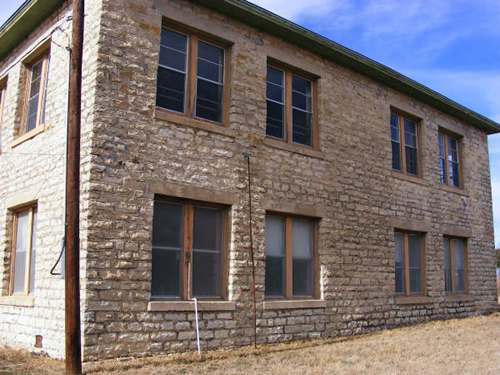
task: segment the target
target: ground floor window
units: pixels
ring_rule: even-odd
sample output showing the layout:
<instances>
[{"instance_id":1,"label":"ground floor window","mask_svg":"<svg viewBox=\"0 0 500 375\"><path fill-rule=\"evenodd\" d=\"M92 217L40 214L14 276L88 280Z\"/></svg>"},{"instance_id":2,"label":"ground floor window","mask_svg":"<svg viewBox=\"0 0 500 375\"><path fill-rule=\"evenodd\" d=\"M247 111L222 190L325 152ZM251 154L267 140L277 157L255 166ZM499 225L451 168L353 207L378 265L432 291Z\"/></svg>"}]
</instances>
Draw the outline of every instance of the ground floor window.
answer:
<instances>
[{"instance_id":1,"label":"ground floor window","mask_svg":"<svg viewBox=\"0 0 500 375\"><path fill-rule=\"evenodd\" d=\"M462 293L466 292L467 268L467 248L465 239L448 237L444 237L444 267L445 291L449 293Z\"/></svg>"},{"instance_id":2,"label":"ground floor window","mask_svg":"<svg viewBox=\"0 0 500 375\"><path fill-rule=\"evenodd\" d=\"M205 298L225 298L226 262L226 252L228 240L227 220L228 212L227 207L198 202L160 198L155 198L154 208L152 252L152 286L151 293L153 298L160 298L188 300L192 297Z\"/></svg>"},{"instance_id":3,"label":"ground floor window","mask_svg":"<svg viewBox=\"0 0 500 375\"><path fill-rule=\"evenodd\" d=\"M30 294L34 291L35 275L36 234L37 212L36 205L14 211L13 221L12 244L11 269L10 286L10 294Z\"/></svg>"},{"instance_id":4,"label":"ground floor window","mask_svg":"<svg viewBox=\"0 0 500 375\"><path fill-rule=\"evenodd\" d=\"M421 295L425 293L425 259L424 236L422 233L395 230L395 289L397 294L404 295Z\"/></svg>"},{"instance_id":5,"label":"ground floor window","mask_svg":"<svg viewBox=\"0 0 500 375\"><path fill-rule=\"evenodd\" d=\"M265 294L267 298L288 298L315 297L317 293L316 283L317 267L317 253L316 244L317 220L303 217L275 214L267 214L266 219L266 233L265 237L266 251Z\"/></svg>"}]
</instances>

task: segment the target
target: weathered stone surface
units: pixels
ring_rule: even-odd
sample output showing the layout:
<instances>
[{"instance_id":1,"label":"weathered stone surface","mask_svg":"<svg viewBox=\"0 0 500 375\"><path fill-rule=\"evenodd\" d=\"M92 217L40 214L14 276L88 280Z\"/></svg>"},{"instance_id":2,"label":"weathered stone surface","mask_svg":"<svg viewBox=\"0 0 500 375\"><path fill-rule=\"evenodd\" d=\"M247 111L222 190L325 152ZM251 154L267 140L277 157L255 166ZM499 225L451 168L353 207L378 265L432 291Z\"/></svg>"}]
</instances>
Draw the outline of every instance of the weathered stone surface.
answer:
<instances>
[{"instance_id":1,"label":"weathered stone surface","mask_svg":"<svg viewBox=\"0 0 500 375\"><path fill-rule=\"evenodd\" d=\"M459 317L491 311L496 305L490 178L486 134L415 100L250 27L183 0L99 0L86 2L86 17L82 149L82 195L81 214L83 359L88 360L194 350L194 313L148 312L151 274L151 228L155 188L164 185L188 195L199 189L201 194L212 191L232 202L231 247L229 258L229 297L237 303L235 312L200 312L201 344L203 349L249 345L253 337L251 278L249 247L246 163L241 153L249 149L252 155L254 215L254 237L257 263L258 341L264 343L357 334L389 327L451 317ZM67 67L68 52L58 46L67 43L66 34L54 31L47 103L47 131L13 149L21 87L19 58L58 22L68 32L65 9L46 22L0 65L0 75L8 74L8 87L0 147L0 274L5 295L9 277L11 219L5 198L27 188L37 192L39 216L34 307L0 306L0 343L32 349L36 333L44 336L44 350L56 358L64 355L64 280L48 273L58 254L63 231L64 168ZM231 42L231 88L228 130L206 130L155 118L156 78L162 15L191 27L205 31ZM320 212L319 241L321 297L328 302L326 308L264 310L264 217L270 203L275 208ZM299 147L291 151L265 143L265 78L268 57L318 75L318 109L321 155L306 156ZM431 303L423 305L397 305L394 296L394 218L427 228L427 288ZM392 174L389 122L391 105L421 118L423 178L416 183ZM449 302L444 293L442 236L450 231L469 231L469 277L472 300ZM463 136L464 174L465 188L462 194L439 188L437 137L438 127L445 127Z\"/></svg>"}]
</instances>

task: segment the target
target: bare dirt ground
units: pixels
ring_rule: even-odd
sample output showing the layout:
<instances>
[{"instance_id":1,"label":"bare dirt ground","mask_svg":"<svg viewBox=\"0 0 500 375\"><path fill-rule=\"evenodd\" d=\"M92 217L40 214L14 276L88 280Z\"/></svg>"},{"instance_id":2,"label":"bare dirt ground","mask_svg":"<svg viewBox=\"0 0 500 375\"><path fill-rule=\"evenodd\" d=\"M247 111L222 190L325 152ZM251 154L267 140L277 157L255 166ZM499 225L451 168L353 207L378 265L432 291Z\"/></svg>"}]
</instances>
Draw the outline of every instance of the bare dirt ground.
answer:
<instances>
[{"instance_id":1,"label":"bare dirt ground","mask_svg":"<svg viewBox=\"0 0 500 375\"><path fill-rule=\"evenodd\" d=\"M296 375L339 374L479 374L500 374L500 312L489 316L455 320L432 322L416 326L384 331L369 335L336 342L320 341L260 347L257 351L247 348L231 351L221 351L206 353L201 361L194 353L133 360L107 361L103 363L85 365L85 371L89 374L137 375L148 374L195 374L226 375L237 374L252 375L279 374ZM32 355L26 352L2 348L0 352L0 374L62 374L64 367L62 362Z\"/></svg>"}]
</instances>

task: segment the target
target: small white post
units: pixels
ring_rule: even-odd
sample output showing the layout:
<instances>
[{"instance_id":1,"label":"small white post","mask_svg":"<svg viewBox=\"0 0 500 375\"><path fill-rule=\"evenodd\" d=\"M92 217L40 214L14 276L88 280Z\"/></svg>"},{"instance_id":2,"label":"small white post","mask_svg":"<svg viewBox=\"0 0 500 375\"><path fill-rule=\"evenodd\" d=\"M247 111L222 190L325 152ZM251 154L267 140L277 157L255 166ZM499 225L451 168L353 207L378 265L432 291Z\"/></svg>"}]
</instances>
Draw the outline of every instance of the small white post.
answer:
<instances>
[{"instance_id":1,"label":"small white post","mask_svg":"<svg viewBox=\"0 0 500 375\"><path fill-rule=\"evenodd\" d=\"M200 356L201 356L200 342L199 327L198 309L197 298L193 298L195 310L195 321L196 333L197 347L197 351Z\"/></svg>"}]
</instances>

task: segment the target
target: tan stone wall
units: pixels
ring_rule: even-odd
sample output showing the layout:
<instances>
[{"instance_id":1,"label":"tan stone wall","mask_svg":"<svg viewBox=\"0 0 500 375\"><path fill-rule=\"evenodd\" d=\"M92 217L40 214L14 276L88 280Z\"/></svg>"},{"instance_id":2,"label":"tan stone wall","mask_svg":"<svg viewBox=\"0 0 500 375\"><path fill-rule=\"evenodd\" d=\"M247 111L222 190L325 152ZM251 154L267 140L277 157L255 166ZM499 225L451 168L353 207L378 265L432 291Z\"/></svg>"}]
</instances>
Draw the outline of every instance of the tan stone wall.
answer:
<instances>
[{"instance_id":1,"label":"tan stone wall","mask_svg":"<svg viewBox=\"0 0 500 375\"><path fill-rule=\"evenodd\" d=\"M88 229L88 334L85 356L87 360L130 355L142 355L192 349L194 345L194 314L184 312L148 312L151 270L151 227L154 194L173 191L188 197L197 187L217 194L237 196L232 208L229 297L237 306L230 312L203 312L201 316L202 348L250 344L252 337L248 220L244 151L251 149L254 178L254 210L257 265L259 342L273 342L324 336L347 335L435 318L467 315L491 310L495 301L495 287L490 188L486 137L482 132L361 76L227 18L184 1L108 1L104 2L96 104L93 151L96 157L91 167L91 189ZM231 69L230 125L228 129L195 128L155 117L156 75L162 15L232 42ZM327 307L263 311L264 255L264 220L266 208L286 210L291 207L311 209L322 213L319 245L322 295ZM265 143L265 75L268 56L319 76L319 103L320 153L293 152ZM393 217L404 218L407 223L427 226L427 281L430 303L416 306L396 305L394 297ZM424 178L417 183L398 178L391 172L389 121L391 105L422 118ZM470 279L473 302L450 302L445 299L441 240L446 232L468 231L470 235ZM461 194L440 190L437 166L437 126L448 127L464 135L465 167L465 192Z\"/></svg>"},{"instance_id":2,"label":"tan stone wall","mask_svg":"<svg viewBox=\"0 0 500 375\"><path fill-rule=\"evenodd\" d=\"M259 343L353 334L431 319L470 315L492 310L496 300L490 182L486 137L483 132L353 72L237 22L183 0L104 0L87 2L84 73L82 157L82 305L85 361L132 355L138 356L194 349L194 313L179 307L177 311L149 311L151 270L151 237L154 193L215 201L231 205L231 233L229 271L229 303L201 313L202 349L250 344L253 336L246 165L242 152L252 152L255 248L257 261L258 337ZM51 66L51 76L60 75L61 79L51 79L47 114L54 126L32 140L12 150L5 146L11 142L16 108L9 103L2 133L0 192L9 194L40 185L44 178L49 177L39 197L40 233L35 308L20 308L0 305L0 329L17 334L0 336L1 342L31 348L36 334L42 332L48 353L60 357L63 349L63 281L46 275L57 254L63 224L64 158L57 166L42 158L33 161L25 154L39 152L63 153L67 67L62 50ZM216 125L196 127L161 119L155 113L156 77L162 16L231 41L231 86L228 128L220 129ZM264 221L266 209L295 213L306 212L320 217L319 242L321 296L325 303L306 304L287 309L264 305ZM268 57L318 75L320 152L312 152L265 141L265 76ZM394 255L393 226L425 227L427 252L427 286L430 302L418 305L397 305L394 296ZM389 123L391 105L422 118L423 178L417 182L399 178L392 172ZM471 301L451 302L444 295L442 234L469 234ZM464 135L464 192L459 194L440 189L437 166L437 126L446 127ZM5 198L0 199L0 255L5 260L0 268L4 286L8 277L8 218ZM8 103L14 102L18 93L15 63L9 75ZM18 55L35 39L34 35L12 55ZM15 156L15 163L7 168L8 155ZM41 28L46 30L54 19Z\"/></svg>"},{"instance_id":3,"label":"tan stone wall","mask_svg":"<svg viewBox=\"0 0 500 375\"><path fill-rule=\"evenodd\" d=\"M54 276L49 273L59 256L64 229L65 159L66 148L67 94L69 70L69 53L67 49L71 36L71 22L67 17L71 15L71 8L64 4L52 17L48 19L5 59L0 65L0 78L8 77L4 114L0 136L0 259L1 294L0 301L0 344L34 350L35 335L43 335L43 351L54 357L62 358L64 354L64 281L62 276ZM11 207L36 200L38 209L38 222L36 244L35 286L31 306L16 306L20 300L7 297L9 284L12 222ZM96 52L99 35L100 11L100 1L87 2L84 56L82 143L82 228L81 234L82 246L82 316L84 321L85 285L85 259L87 202L90 156L91 127L94 108L94 88L96 84ZM22 78L23 61L27 55L51 35L46 111L46 130L13 148L13 144L20 122L21 100L24 89ZM60 264L55 271L61 271Z\"/></svg>"}]
</instances>

